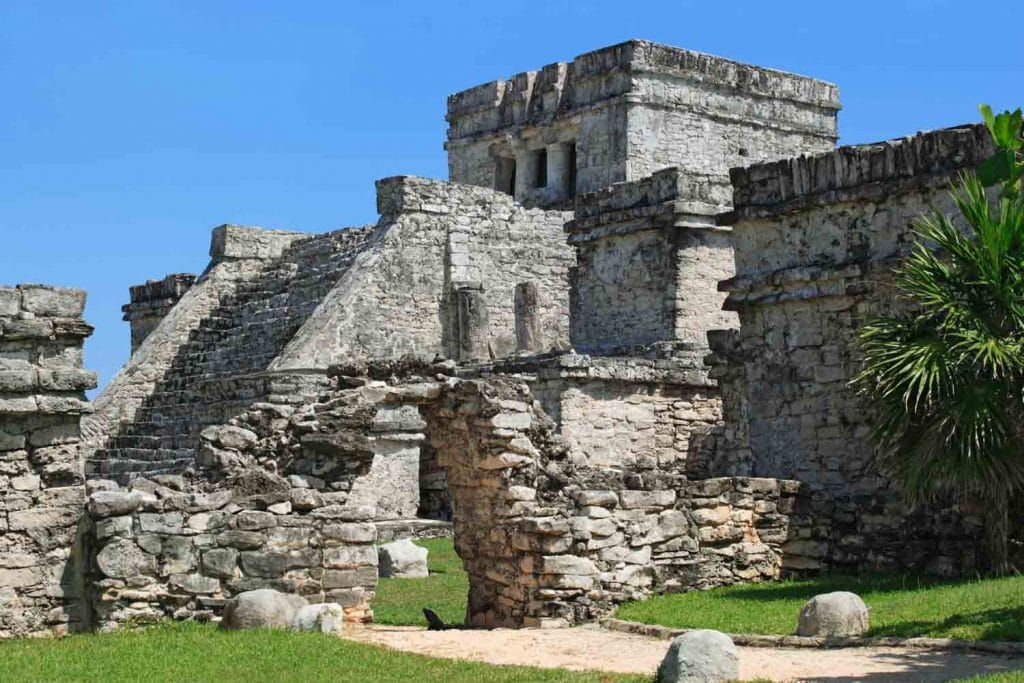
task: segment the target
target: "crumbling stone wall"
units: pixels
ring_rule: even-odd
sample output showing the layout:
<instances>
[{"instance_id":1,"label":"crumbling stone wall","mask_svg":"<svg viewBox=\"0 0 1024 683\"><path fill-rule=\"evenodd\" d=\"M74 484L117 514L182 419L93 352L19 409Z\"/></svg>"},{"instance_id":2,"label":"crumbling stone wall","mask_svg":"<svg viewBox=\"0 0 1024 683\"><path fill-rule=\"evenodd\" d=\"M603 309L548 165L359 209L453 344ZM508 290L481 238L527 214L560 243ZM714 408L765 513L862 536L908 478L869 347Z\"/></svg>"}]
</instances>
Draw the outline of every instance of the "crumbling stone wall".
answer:
<instances>
[{"instance_id":1,"label":"crumbling stone wall","mask_svg":"<svg viewBox=\"0 0 1024 683\"><path fill-rule=\"evenodd\" d=\"M123 319L130 323L131 335L131 352L136 350L180 299L183 294L195 283L196 276L192 274L170 274L159 280L150 280L143 284L130 287L130 302L122 307L124 315Z\"/></svg>"},{"instance_id":2,"label":"crumbling stone wall","mask_svg":"<svg viewBox=\"0 0 1024 683\"><path fill-rule=\"evenodd\" d=\"M837 87L828 83L640 40L633 40L577 56L572 62L551 64L539 71L520 73L507 80L493 81L450 96L447 110L449 171L451 181L513 191L516 200L530 206L563 206L573 194L596 191L617 182L637 180L665 167L678 166L687 177L709 185L719 206L727 208L730 198L727 170L730 166L831 149L836 139ZM535 183L539 163L547 164L546 183ZM509 172L514 167L515 187L509 187ZM569 187L575 171L575 187Z\"/></svg>"},{"instance_id":3,"label":"crumbling stone wall","mask_svg":"<svg viewBox=\"0 0 1024 683\"><path fill-rule=\"evenodd\" d=\"M85 499L84 476L79 452L80 420L90 409L83 392L96 386L96 373L82 369L82 344L93 330L82 319L85 302L84 291L35 285L0 288L0 638L45 633L62 634L87 627L88 613L81 599L84 583L80 565L84 554L78 529Z\"/></svg>"},{"instance_id":4,"label":"crumbling stone wall","mask_svg":"<svg viewBox=\"0 0 1024 683\"><path fill-rule=\"evenodd\" d=\"M208 620L219 616L226 600L241 591L270 588L305 596L311 602L336 602L342 605L347 621L372 621L371 603L377 580L376 528L370 522L373 510L348 508L310 494L314 489L287 486L248 496L242 486L203 493L186 491L184 480L173 475L157 475L152 479L136 479L131 490L118 490L111 482L93 483L96 490L87 502L95 549L92 566L91 599L98 629L105 630L154 622L164 618Z\"/></svg>"},{"instance_id":5,"label":"crumbling stone wall","mask_svg":"<svg viewBox=\"0 0 1024 683\"><path fill-rule=\"evenodd\" d=\"M588 359L559 357L545 362L518 361L467 373L450 364L375 365L337 370L339 394L323 403L354 405L352 391L361 392L362 400L379 400L376 409L359 411L364 415L410 414L414 407L422 421L423 434L446 473L451 498L456 547L471 578L467 622L477 626L552 626L579 623L608 612L615 604L661 591L720 585L737 581L777 578L785 568L782 547L789 539L809 535L797 524L803 492L798 482L728 478L688 482L679 457L661 467L650 457L608 466L589 462L584 452L569 445L545 406L554 402L568 405L572 372L590 367ZM652 363L637 368L638 359L619 359L619 380L627 367L665 379L667 373ZM316 439L352 444L351 429L325 429ZM594 361L594 376L579 379L581 386L611 372L606 362ZM641 393L645 384L639 381L633 391Z\"/></svg>"},{"instance_id":6,"label":"crumbling stone wall","mask_svg":"<svg viewBox=\"0 0 1024 683\"><path fill-rule=\"evenodd\" d=\"M872 407L860 400L850 383L860 366L855 333L865 318L900 306L891 285L891 269L913 244L912 220L934 208L955 214L947 190L958 172L975 166L992 152L985 129L971 125L873 145L843 148L826 155L807 157L733 171L736 210L732 218L737 276L723 285L728 294L726 307L739 312L740 332L712 336L718 358L715 372L725 386L726 414L745 420L728 449L737 459L731 466L757 476L792 478L806 483L813 492L818 529L814 540L803 544L808 566L864 566L883 569L924 568L941 574L971 570L980 523L969 503L946 510L907 510L893 491L892 484L873 466Z\"/></svg>"}]
</instances>

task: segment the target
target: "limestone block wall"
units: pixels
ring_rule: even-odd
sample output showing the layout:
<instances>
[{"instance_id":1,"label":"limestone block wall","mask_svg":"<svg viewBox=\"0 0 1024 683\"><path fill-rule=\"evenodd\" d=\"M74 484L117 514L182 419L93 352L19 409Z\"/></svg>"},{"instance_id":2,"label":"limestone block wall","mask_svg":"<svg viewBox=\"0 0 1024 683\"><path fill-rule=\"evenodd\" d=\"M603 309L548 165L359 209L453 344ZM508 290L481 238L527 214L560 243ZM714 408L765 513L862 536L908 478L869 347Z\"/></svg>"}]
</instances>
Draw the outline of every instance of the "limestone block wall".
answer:
<instances>
[{"instance_id":1,"label":"limestone block wall","mask_svg":"<svg viewBox=\"0 0 1024 683\"><path fill-rule=\"evenodd\" d=\"M530 365L530 361L501 365L502 372L530 370L537 375L531 384L531 392L555 424L561 439L578 467L593 469L606 468L638 472L655 471L687 473L693 462L703 462L712 457L704 451L718 447L712 433L721 429L721 413L717 387L708 380L702 360L703 352L684 343L663 347L656 355L606 358L568 354Z\"/></svg>"},{"instance_id":2,"label":"limestone block wall","mask_svg":"<svg viewBox=\"0 0 1024 683\"><path fill-rule=\"evenodd\" d=\"M687 176L712 184L727 205L729 166L831 149L835 144L838 91L833 84L645 41L633 40L578 56L571 63L558 63L463 91L448 98L449 178L454 181L513 191L517 200L528 205L553 205L565 202L565 155L575 153L576 192L593 192L616 182L637 180L667 166L679 166ZM533 184L537 163L546 163L549 170L545 186ZM516 187L508 188L508 172L514 159Z\"/></svg>"},{"instance_id":3,"label":"limestone block wall","mask_svg":"<svg viewBox=\"0 0 1024 683\"><path fill-rule=\"evenodd\" d=\"M132 490L119 489L111 482L93 483L98 490L89 497L88 509L93 547L90 599L97 627L102 631L154 622L165 618L210 620L219 618L226 600L241 591L268 588L301 595L313 603L328 601L341 603L348 621L372 621L371 603L377 580L376 528L368 521L372 511L346 508L324 500L313 500L307 495L312 489L295 487L248 495L241 489L222 489L204 493L186 492L182 478L159 474L153 479L135 479Z\"/></svg>"},{"instance_id":4,"label":"limestone block wall","mask_svg":"<svg viewBox=\"0 0 1024 683\"><path fill-rule=\"evenodd\" d=\"M506 196L492 190L414 177L397 177L378 181L378 209L382 217L366 249L270 368L274 371L324 369L336 363L399 358L406 355L471 359L508 355L517 351L516 287L524 282L535 285L538 338L533 341L535 352L567 344L568 272L573 257L560 230L568 216L565 212L523 209ZM460 319L459 292L467 290L482 310Z\"/></svg>"},{"instance_id":5,"label":"limestone block wall","mask_svg":"<svg viewBox=\"0 0 1024 683\"><path fill-rule=\"evenodd\" d=\"M860 366L855 333L865 318L900 306L890 285L891 269L912 245L911 221L934 207L955 215L947 190L958 172L972 167L991 154L987 133L981 126L968 126L745 169L733 171L736 210L732 221L737 277L724 283L728 308L739 312L740 333L713 337L727 415L745 420L733 434L734 468L758 476L797 479L812 487L823 532L812 550L819 565L836 564L883 568L924 567L939 573L971 570L979 523L969 504L947 510L907 510L898 500L889 481L872 466L872 406L863 404L849 384Z\"/></svg>"},{"instance_id":6,"label":"limestone block wall","mask_svg":"<svg viewBox=\"0 0 1024 683\"><path fill-rule=\"evenodd\" d=\"M638 179L666 167L675 166L688 176L702 179L728 192L729 185L728 168L805 154L832 151L837 139L837 113L840 107L838 88L833 84L789 73L742 64L712 56L650 43L639 43L633 57L633 98L627 114L627 179Z\"/></svg>"},{"instance_id":7,"label":"limestone block wall","mask_svg":"<svg viewBox=\"0 0 1024 683\"><path fill-rule=\"evenodd\" d=\"M131 352L136 350L187 290L195 283L196 276L192 274L170 274L159 280L150 280L143 284L130 287L130 302L122 307L125 321L129 322L131 331Z\"/></svg>"},{"instance_id":8,"label":"limestone block wall","mask_svg":"<svg viewBox=\"0 0 1024 683\"><path fill-rule=\"evenodd\" d=\"M678 341L704 343L707 329L735 324L734 314L722 311L723 295L717 291L717 283L733 274L729 232L718 227L712 215L719 200L710 184L697 183L678 169L670 168L638 181L619 184L578 198L575 219L566 225L568 240L577 252L577 263L571 274L571 335L574 348L586 352L614 353L626 346Z\"/></svg>"},{"instance_id":9,"label":"limestone block wall","mask_svg":"<svg viewBox=\"0 0 1024 683\"><path fill-rule=\"evenodd\" d=\"M78 530L85 497L84 475L79 450L81 417L91 410L83 392L96 386L96 373L82 369L82 345L93 329L82 320L86 292L38 285L20 285L16 287L0 287L0 638L45 633L61 634L86 627L89 616L81 601L84 584L80 566L83 554Z\"/></svg>"}]
</instances>

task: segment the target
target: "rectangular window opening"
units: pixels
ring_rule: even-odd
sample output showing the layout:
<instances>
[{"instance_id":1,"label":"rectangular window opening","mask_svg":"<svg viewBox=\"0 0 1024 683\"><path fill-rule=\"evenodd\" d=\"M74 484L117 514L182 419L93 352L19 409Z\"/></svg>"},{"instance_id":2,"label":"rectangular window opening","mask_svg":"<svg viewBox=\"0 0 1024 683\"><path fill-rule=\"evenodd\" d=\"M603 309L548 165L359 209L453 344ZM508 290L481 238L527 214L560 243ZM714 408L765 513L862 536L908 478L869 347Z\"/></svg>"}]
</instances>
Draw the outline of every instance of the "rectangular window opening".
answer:
<instances>
[{"instance_id":1,"label":"rectangular window opening","mask_svg":"<svg viewBox=\"0 0 1024 683\"><path fill-rule=\"evenodd\" d=\"M568 174L568 198L574 198L577 193L577 151L575 142L568 143L568 161L569 165Z\"/></svg>"},{"instance_id":2,"label":"rectangular window opening","mask_svg":"<svg viewBox=\"0 0 1024 683\"><path fill-rule=\"evenodd\" d=\"M547 149L541 149L536 152L536 175L534 181L534 188L545 188L547 185L548 168L547 170Z\"/></svg>"},{"instance_id":3,"label":"rectangular window opening","mask_svg":"<svg viewBox=\"0 0 1024 683\"><path fill-rule=\"evenodd\" d=\"M500 158L496 160L495 177L495 190L514 196L515 191L516 177L516 162L514 158Z\"/></svg>"}]
</instances>

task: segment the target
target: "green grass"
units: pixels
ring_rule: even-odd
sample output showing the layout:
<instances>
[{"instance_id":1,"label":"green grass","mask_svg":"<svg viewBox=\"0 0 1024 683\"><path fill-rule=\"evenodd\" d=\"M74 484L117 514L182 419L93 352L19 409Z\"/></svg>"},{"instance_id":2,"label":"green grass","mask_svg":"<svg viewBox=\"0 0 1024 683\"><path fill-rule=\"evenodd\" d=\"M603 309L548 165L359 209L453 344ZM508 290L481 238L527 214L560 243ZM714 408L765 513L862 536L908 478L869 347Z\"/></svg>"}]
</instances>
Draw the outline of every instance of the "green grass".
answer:
<instances>
[{"instance_id":1,"label":"green grass","mask_svg":"<svg viewBox=\"0 0 1024 683\"><path fill-rule=\"evenodd\" d=\"M1024 670L1002 673L986 674L977 676L967 679L963 679L954 683L1024 683Z\"/></svg>"},{"instance_id":2,"label":"green grass","mask_svg":"<svg viewBox=\"0 0 1024 683\"><path fill-rule=\"evenodd\" d=\"M1024 640L1024 576L994 579L947 582L895 576L830 576L812 580L739 585L706 591L661 596L622 606L616 613L619 618L680 628L709 628L732 633L791 634L795 632L798 614L803 604L815 594L838 590L849 590L860 595L871 610L871 636L917 636L958 638L980 640Z\"/></svg>"},{"instance_id":3,"label":"green grass","mask_svg":"<svg viewBox=\"0 0 1024 683\"><path fill-rule=\"evenodd\" d=\"M650 677L498 666L452 660L436 659L379 648L326 635L266 630L227 633L207 624L177 623L142 630L103 635L78 635L63 639L28 639L0 642L0 681L32 683L45 681L179 683L183 681L267 683L287 681L345 683L412 681L419 683L479 683L483 681L505 683L649 683Z\"/></svg>"},{"instance_id":4,"label":"green grass","mask_svg":"<svg viewBox=\"0 0 1024 683\"><path fill-rule=\"evenodd\" d=\"M380 579L373 605L374 619L377 623L395 625L426 625L421 609L427 607L433 610L448 624L464 624L469 583L461 560L455 552L452 538L417 541L415 542L429 550L428 565L430 576L424 579Z\"/></svg>"}]
</instances>

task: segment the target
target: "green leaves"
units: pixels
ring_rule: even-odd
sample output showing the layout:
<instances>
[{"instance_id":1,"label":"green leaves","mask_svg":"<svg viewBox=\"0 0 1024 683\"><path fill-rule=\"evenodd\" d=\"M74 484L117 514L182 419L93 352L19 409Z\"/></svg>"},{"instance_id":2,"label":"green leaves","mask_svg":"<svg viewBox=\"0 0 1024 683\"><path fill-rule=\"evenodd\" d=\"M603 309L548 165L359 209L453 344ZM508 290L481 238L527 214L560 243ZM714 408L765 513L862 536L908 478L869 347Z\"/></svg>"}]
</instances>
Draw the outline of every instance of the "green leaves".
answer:
<instances>
[{"instance_id":1,"label":"green leaves","mask_svg":"<svg viewBox=\"0 0 1024 683\"><path fill-rule=\"evenodd\" d=\"M996 153L980 165L977 172L979 178L983 185L988 186L1004 184L1002 197L1011 197L1020 194L1024 169L1024 121L1020 107L1013 112L1006 111L995 115L990 105L979 105L979 110L997 148Z\"/></svg>"},{"instance_id":2,"label":"green leaves","mask_svg":"<svg viewBox=\"0 0 1024 683\"><path fill-rule=\"evenodd\" d=\"M1001 149L1018 150L1024 147L1024 139L1022 139L1022 112L1020 108L1013 112L1006 111L997 115L993 114L991 107L983 104L979 106L983 119L990 132L997 147Z\"/></svg>"},{"instance_id":3,"label":"green leaves","mask_svg":"<svg viewBox=\"0 0 1024 683\"><path fill-rule=\"evenodd\" d=\"M858 333L865 364L855 383L877 411L876 433L880 466L898 482L911 500L926 500L940 494L1012 491L1024 488L1024 228L1024 199L1020 191L1024 168L1021 110L994 115L988 106L980 109L999 151L974 174L964 174L952 196L960 219L937 212L917 219L914 226L918 238L908 258L896 269L894 284L910 315L870 319ZM994 201L985 187L998 184L1002 194Z\"/></svg>"}]
</instances>

